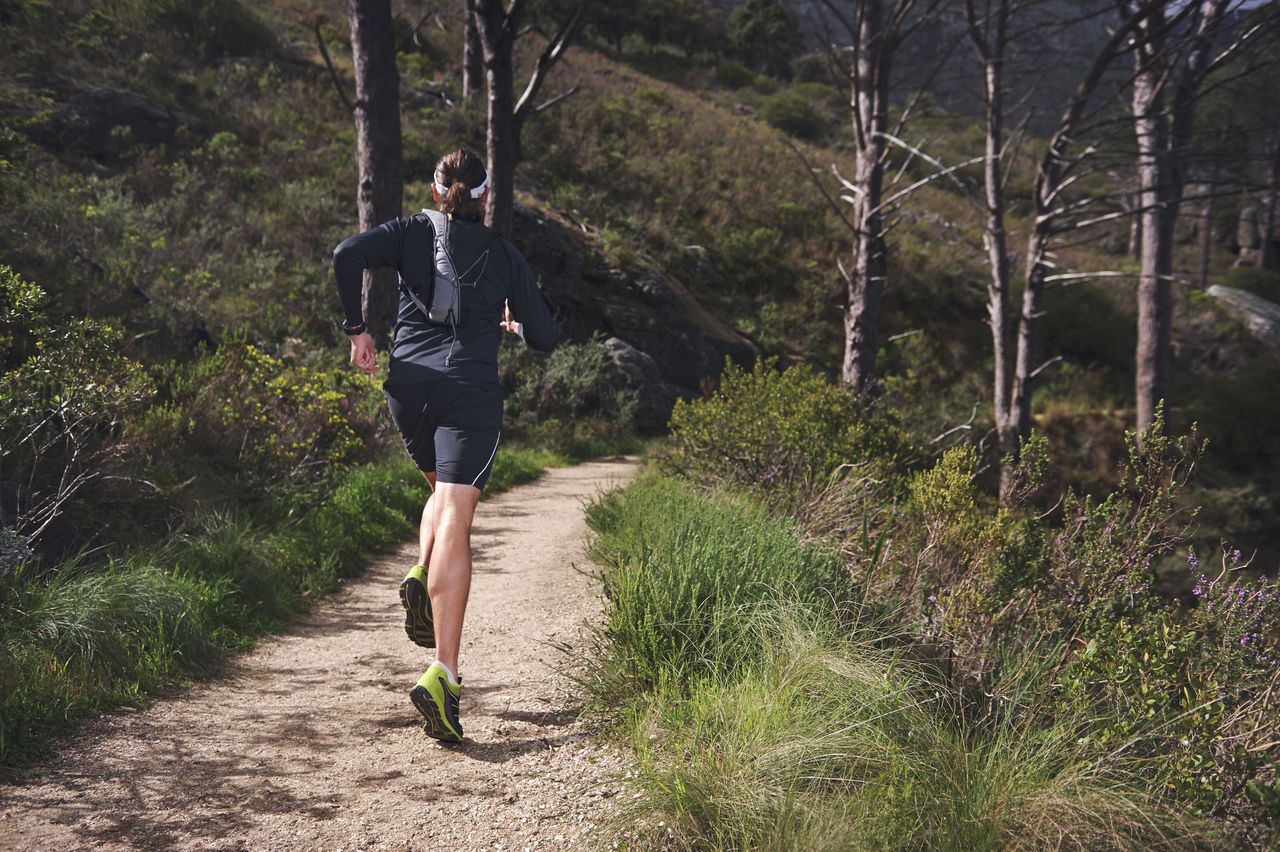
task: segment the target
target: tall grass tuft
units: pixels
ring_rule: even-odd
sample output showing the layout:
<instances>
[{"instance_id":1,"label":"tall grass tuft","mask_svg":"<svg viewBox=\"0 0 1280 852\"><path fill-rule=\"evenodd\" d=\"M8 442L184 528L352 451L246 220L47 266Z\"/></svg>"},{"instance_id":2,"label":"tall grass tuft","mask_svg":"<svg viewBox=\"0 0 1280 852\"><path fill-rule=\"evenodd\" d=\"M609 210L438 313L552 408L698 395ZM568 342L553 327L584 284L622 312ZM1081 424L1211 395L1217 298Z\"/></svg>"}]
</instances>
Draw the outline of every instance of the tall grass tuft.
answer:
<instances>
[{"instance_id":1,"label":"tall grass tuft","mask_svg":"<svg viewBox=\"0 0 1280 852\"><path fill-rule=\"evenodd\" d=\"M797 545L792 525L772 517L763 505L747 497L725 494L704 497L684 482L645 474L637 483L598 500L586 510L589 525L597 531L593 555L606 567L602 576L608 604L605 634L608 640L607 658L596 670L623 695L708 672L725 673L752 661L757 648L746 629L751 611L768 601L792 601L815 606L849 598L849 585L839 559L822 549Z\"/></svg>"}]
</instances>

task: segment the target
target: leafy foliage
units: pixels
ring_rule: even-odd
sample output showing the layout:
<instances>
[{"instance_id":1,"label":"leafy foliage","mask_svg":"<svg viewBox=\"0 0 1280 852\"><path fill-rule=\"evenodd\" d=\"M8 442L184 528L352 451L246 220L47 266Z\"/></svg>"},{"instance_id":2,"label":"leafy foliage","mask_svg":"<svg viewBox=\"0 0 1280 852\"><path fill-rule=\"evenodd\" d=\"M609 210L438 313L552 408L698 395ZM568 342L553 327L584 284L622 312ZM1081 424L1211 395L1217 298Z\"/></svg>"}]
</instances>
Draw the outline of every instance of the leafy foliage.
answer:
<instances>
[{"instance_id":1,"label":"leafy foliage","mask_svg":"<svg viewBox=\"0 0 1280 852\"><path fill-rule=\"evenodd\" d=\"M171 393L178 410L177 438L202 448L208 460L257 490L273 490L316 480L327 469L344 467L366 455L368 446L380 433L382 407L374 379L345 370L324 370L288 364L247 343L233 340L174 376Z\"/></svg>"},{"instance_id":2,"label":"leafy foliage","mask_svg":"<svg viewBox=\"0 0 1280 852\"><path fill-rule=\"evenodd\" d=\"M803 38L793 14L778 0L747 0L730 14L727 25L729 41L736 56L751 67L781 79L789 79L791 75L791 61L803 51Z\"/></svg>"},{"instance_id":3,"label":"leafy foliage","mask_svg":"<svg viewBox=\"0 0 1280 852\"><path fill-rule=\"evenodd\" d=\"M678 401L671 416L672 448L663 461L664 468L700 481L727 483L779 495L789 501L797 499L802 491L824 480L838 465L874 458L891 465L902 446L890 419L870 407L860 396L800 367L778 370L774 361L760 360L748 372L727 360L719 389L706 400Z\"/></svg>"},{"instance_id":4,"label":"leafy foliage","mask_svg":"<svg viewBox=\"0 0 1280 852\"><path fill-rule=\"evenodd\" d=\"M761 103L760 116L771 125L793 136L810 141L819 141L825 134L827 125L806 99L790 91L783 91L767 96Z\"/></svg>"}]
</instances>

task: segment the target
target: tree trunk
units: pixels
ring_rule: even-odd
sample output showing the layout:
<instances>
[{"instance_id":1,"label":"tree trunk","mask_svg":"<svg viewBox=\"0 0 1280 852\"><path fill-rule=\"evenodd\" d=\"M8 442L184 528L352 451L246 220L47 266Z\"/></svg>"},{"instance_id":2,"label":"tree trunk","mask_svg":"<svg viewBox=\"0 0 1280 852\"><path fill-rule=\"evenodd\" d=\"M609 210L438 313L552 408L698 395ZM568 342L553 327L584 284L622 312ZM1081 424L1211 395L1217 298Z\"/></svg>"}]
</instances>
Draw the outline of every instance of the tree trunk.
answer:
<instances>
[{"instance_id":1,"label":"tree trunk","mask_svg":"<svg viewBox=\"0 0 1280 852\"><path fill-rule=\"evenodd\" d=\"M462 98L467 101L472 101L480 89L484 75L483 53L475 10L475 0L466 0L465 29L462 86Z\"/></svg>"},{"instance_id":2,"label":"tree trunk","mask_svg":"<svg viewBox=\"0 0 1280 852\"><path fill-rule=\"evenodd\" d=\"M884 27L884 0L862 0L857 36L858 50L853 72L853 119L856 162L852 182L857 188L853 222L856 232L853 244L853 266L847 286L848 302L844 316L845 350L842 373L844 380L861 392L870 391L874 383L875 356L879 330L880 303L887 272L887 260L881 209L884 155L890 62L894 45Z\"/></svg>"},{"instance_id":3,"label":"tree trunk","mask_svg":"<svg viewBox=\"0 0 1280 852\"><path fill-rule=\"evenodd\" d=\"M1142 225L1141 205L1137 193L1133 197L1133 213L1130 217L1130 226L1127 247L1127 256L1132 257L1140 257Z\"/></svg>"},{"instance_id":4,"label":"tree trunk","mask_svg":"<svg viewBox=\"0 0 1280 852\"><path fill-rule=\"evenodd\" d=\"M1215 196L1217 189L1219 177L1218 169L1215 165L1211 172L1207 196L1204 201L1200 239L1200 262L1199 287L1202 291L1207 289L1209 285L1213 231L1213 221L1215 206Z\"/></svg>"},{"instance_id":5,"label":"tree trunk","mask_svg":"<svg viewBox=\"0 0 1280 852\"><path fill-rule=\"evenodd\" d=\"M504 8L501 0L474 0L479 35L482 47L488 94L487 163L490 185L485 217L486 224L509 237L512 232L515 159L517 155L516 138L517 129L514 115L513 48L516 22ZM519 6L513 12L518 15Z\"/></svg>"},{"instance_id":6,"label":"tree trunk","mask_svg":"<svg viewBox=\"0 0 1280 852\"><path fill-rule=\"evenodd\" d=\"M1173 252L1174 230L1185 187L1185 163L1191 149L1195 111L1202 82L1211 65L1210 51L1228 0L1198 0L1190 40L1171 44L1165 31L1168 25L1160 8L1138 26L1133 89L1134 124L1137 140L1139 189L1143 219L1138 296L1138 318L1135 378L1138 435L1153 425L1156 409L1169 400L1172 374ZM1174 86L1167 98L1165 86Z\"/></svg>"},{"instance_id":7,"label":"tree trunk","mask_svg":"<svg viewBox=\"0 0 1280 852\"><path fill-rule=\"evenodd\" d=\"M1032 397L1039 353L1040 323L1044 314L1043 295L1047 270L1046 258L1052 233L1050 222L1046 221L1033 229L1028 240L1026 272L1019 320L1016 353L1009 412L1012 426L1009 430L1012 447L1010 467L1019 461L1021 442L1030 435L1032 420Z\"/></svg>"},{"instance_id":8,"label":"tree trunk","mask_svg":"<svg viewBox=\"0 0 1280 852\"><path fill-rule=\"evenodd\" d=\"M1171 282L1174 214L1169 205L1170 186L1173 176L1169 161L1167 134L1164 125L1160 78L1163 70L1160 61L1145 61L1146 49L1137 52L1138 69L1133 84L1133 105L1138 157L1138 193L1141 228L1137 298L1138 307L1135 385L1138 431L1142 432L1152 423L1158 404L1167 397L1169 389L1172 301ZM1157 55L1161 48L1157 43L1152 49Z\"/></svg>"},{"instance_id":9,"label":"tree trunk","mask_svg":"<svg viewBox=\"0 0 1280 852\"><path fill-rule=\"evenodd\" d=\"M395 42L390 0L349 0L349 14L356 88L356 106L359 227L365 230L401 215L403 180L398 74L395 62ZM365 318L377 343L385 348L396 320L399 299L396 273L391 269L372 274L366 273L364 285Z\"/></svg>"},{"instance_id":10,"label":"tree trunk","mask_svg":"<svg viewBox=\"0 0 1280 852\"><path fill-rule=\"evenodd\" d=\"M488 87L488 168L490 187L486 211L486 224L509 236L513 225L514 172L521 155L520 136L523 123L528 116L547 107L534 105L549 70L563 54L585 19L592 0L579 0L572 12L539 55L527 85L518 102L514 97L513 68L513 49L520 17L524 4L523 0L512 0L507 9L501 0L473 0ZM566 96L552 99L552 103Z\"/></svg>"},{"instance_id":11,"label":"tree trunk","mask_svg":"<svg viewBox=\"0 0 1280 852\"><path fill-rule=\"evenodd\" d=\"M973 0L967 0L965 7L971 38L978 50L984 71L984 98L986 106L986 138L983 167L986 220L983 238L988 260L990 275L987 288L987 311L993 346L993 407L998 446L1001 456L999 494L1001 503L1009 503L1014 486L1014 463L1020 444L1017 415L1011 404L1008 314L1009 292L1009 265L1001 157L1003 146L1003 72L1008 36L1008 24L1011 11L1009 0L1003 0L987 10L996 17L985 22L985 30L979 28Z\"/></svg>"},{"instance_id":12,"label":"tree trunk","mask_svg":"<svg viewBox=\"0 0 1280 852\"><path fill-rule=\"evenodd\" d=\"M1274 132L1270 134L1271 144L1266 205L1262 217L1261 236L1262 240L1259 255L1259 267L1266 269L1277 268L1276 233L1277 220L1280 215L1280 132Z\"/></svg>"}]
</instances>

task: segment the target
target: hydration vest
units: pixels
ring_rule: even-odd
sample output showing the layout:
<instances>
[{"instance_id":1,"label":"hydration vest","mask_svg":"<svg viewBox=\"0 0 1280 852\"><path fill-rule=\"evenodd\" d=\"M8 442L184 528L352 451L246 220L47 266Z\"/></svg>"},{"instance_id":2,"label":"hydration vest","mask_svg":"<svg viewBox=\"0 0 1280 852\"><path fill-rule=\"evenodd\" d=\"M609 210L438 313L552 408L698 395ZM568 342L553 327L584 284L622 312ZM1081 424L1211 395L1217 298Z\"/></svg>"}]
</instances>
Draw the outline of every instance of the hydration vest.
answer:
<instances>
[{"instance_id":1,"label":"hydration vest","mask_svg":"<svg viewBox=\"0 0 1280 852\"><path fill-rule=\"evenodd\" d=\"M497 237L496 232L492 233L480 254L466 270L458 270L448 246L448 238L451 225L450 217L444 213L423 209L432 224L435 235L433 276L426 293L415 292L414 287L406 286L405 291L430 324L449 326L455 330L466 326L470 319L472 305L477 298L476 287L484 273L493 244Z\"/></svg>"}]
</instances>

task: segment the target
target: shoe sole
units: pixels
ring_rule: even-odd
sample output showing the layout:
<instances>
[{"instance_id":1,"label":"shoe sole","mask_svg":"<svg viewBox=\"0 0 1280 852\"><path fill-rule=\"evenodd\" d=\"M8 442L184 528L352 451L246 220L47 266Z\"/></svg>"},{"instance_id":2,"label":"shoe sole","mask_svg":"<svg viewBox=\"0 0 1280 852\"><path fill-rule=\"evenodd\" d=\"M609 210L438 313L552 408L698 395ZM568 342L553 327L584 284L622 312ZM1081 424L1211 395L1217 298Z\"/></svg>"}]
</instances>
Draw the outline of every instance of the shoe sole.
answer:
<instances>
[{"instance_id":1,"label":"shoe sole","mask_svg":"<svg viewBox=\"0 0 1280 852\"><path fill-rule=\"evenodd\" d=\"M432 648L436 646L433 623L429 615L429 597L423 584L415 578L406 578L402 583L399 591L400 599L406 613L404 627L406 634L410 640L421 647Z\"/></svg>"},{"instance_id":2,"label":"shoe sole","mask_svg":"<svg viewBox=\"0 0 1280 852\"><path fill-rule=\"evenodd\" d=\"M426 688L421 686L415 686L410 693L411 701L425 720L424 731L429 736L443 742L454 743L462 743L462 737L452 730L441 716L439 709L435 701Z\"/></svg>"}]
</instances>

